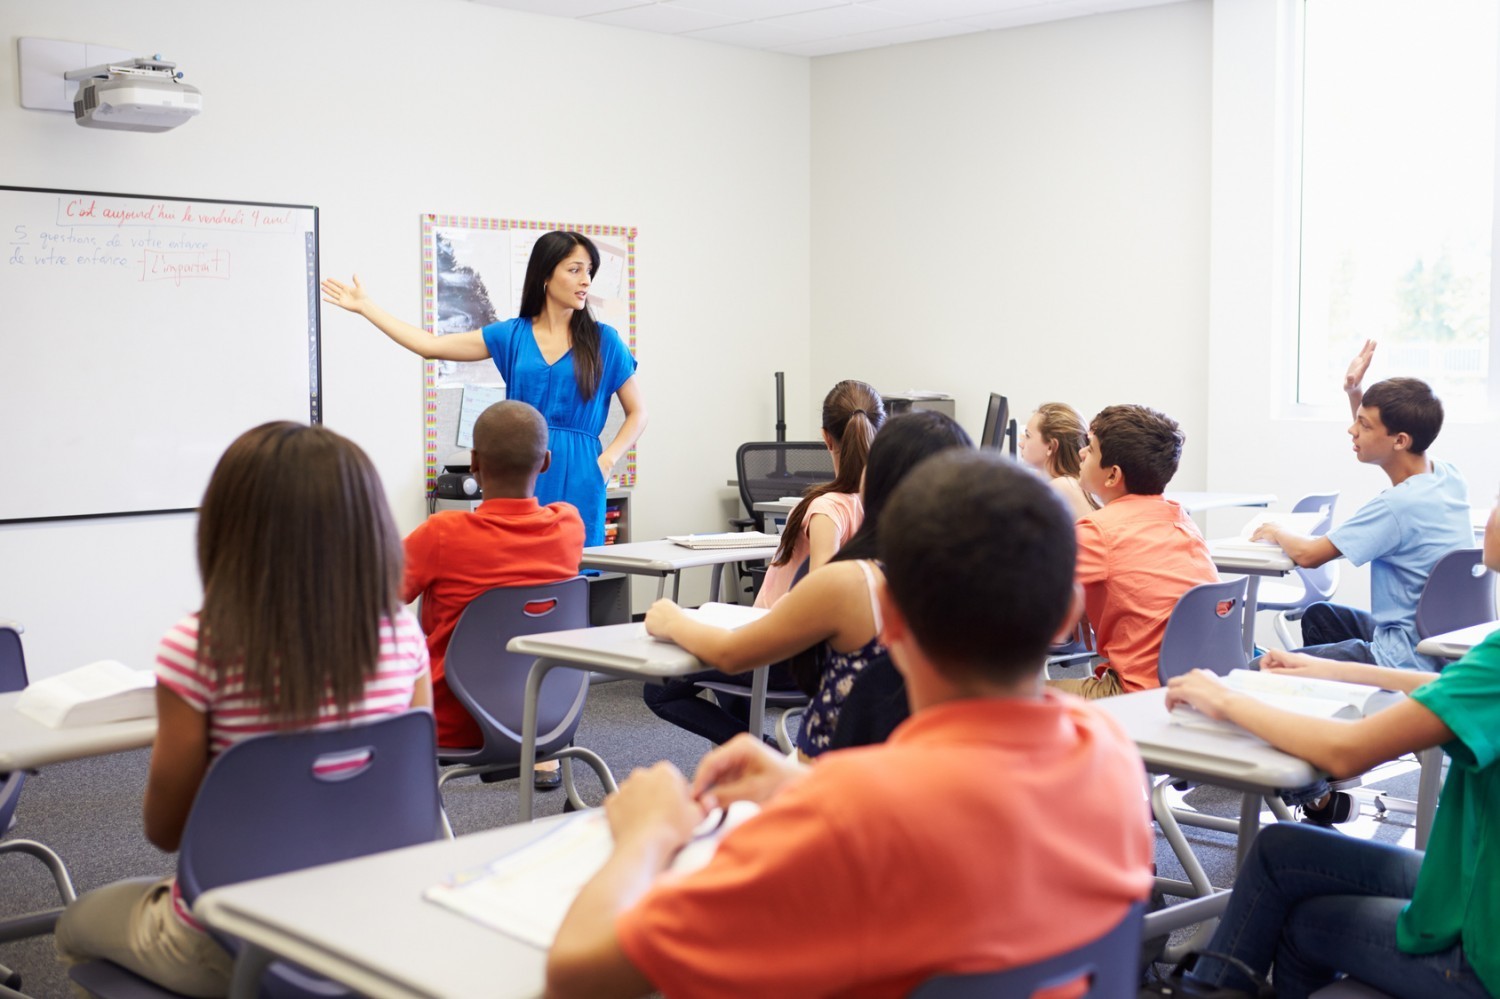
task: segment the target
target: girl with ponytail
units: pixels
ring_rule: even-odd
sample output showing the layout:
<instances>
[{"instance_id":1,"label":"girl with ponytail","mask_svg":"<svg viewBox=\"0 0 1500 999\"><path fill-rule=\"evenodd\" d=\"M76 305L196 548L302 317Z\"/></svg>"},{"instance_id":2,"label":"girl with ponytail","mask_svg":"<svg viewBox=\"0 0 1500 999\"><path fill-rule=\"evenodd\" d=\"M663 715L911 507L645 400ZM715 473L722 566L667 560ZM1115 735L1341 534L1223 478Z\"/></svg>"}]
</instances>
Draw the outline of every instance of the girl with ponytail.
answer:
<instances>
[{"instance_id":1,"label":"girl with ponytail","mask_svg":"<svg viewBox=\"0 0 1500 999\"><path fill-rule=\"evenodd\" d=\"M833 457L835 476L832 481L809 488L787 518L779 548L768 569L754 606L770 607L787 592L804 561L809 572L827 563L859 528L864 520L860 486L872 441L884 420L884 407L880 394L865 382L847 379L836 384L825 397L822 409L822 437Z\"/></svg>"}]
</instances>

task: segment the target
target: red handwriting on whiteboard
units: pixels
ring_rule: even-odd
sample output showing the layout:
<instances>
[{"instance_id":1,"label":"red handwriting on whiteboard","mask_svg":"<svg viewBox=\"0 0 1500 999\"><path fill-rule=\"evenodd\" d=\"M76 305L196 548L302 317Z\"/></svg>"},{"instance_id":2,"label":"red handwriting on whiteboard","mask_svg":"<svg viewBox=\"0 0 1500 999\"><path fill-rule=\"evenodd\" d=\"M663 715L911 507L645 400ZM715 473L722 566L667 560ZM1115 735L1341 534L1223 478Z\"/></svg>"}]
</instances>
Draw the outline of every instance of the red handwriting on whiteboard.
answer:
<instances>
[{"instance_id":1,"label":"red handwriting on whiteboard","mask_svg":"<svg viewBox=\"0 0 1500 999\"><path fill-rule=\"evenodd\" d=\"M169 280L179 287L184 280L213 279L228 279L230 275L230 254L225 250L209 250L198 252L161 252L146 250L142 259L142 282Z\"/></svg>"}]
</instances>

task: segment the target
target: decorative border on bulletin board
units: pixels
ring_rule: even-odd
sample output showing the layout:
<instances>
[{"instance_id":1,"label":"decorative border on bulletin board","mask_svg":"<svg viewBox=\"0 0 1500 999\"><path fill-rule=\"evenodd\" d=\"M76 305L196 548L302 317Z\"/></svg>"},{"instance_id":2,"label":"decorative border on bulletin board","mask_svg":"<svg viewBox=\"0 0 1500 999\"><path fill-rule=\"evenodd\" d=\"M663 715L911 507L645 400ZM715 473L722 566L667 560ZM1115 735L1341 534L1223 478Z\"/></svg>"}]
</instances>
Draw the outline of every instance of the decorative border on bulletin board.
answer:
<instances>
[{"instance_id":1,"label":"decorative border on bulletin board","mask_svg":"<svg viewBox=\"0 0 1500 999\"><path fill-rule=\"evenodd\" d=\"M638 230L633 226L578 224L429 213L422 216L422 327L429 332L435 332L437 319L436 298L436 247L433 233L435 229L467 228L480 230L573 231L589 236L611 237L624 240L626 252L626 276L628 319L625 341L633 356L637 354L637 323L635 242ZM427 361L424 366L423 412L424 418L425 482L429 497L434 495L438 470L438 414L437 361ZM616 473L609 486L627 487L635 485L637 480L637 448L633 444L625 456L623 470Z\"/></svg>"}]
</instances>

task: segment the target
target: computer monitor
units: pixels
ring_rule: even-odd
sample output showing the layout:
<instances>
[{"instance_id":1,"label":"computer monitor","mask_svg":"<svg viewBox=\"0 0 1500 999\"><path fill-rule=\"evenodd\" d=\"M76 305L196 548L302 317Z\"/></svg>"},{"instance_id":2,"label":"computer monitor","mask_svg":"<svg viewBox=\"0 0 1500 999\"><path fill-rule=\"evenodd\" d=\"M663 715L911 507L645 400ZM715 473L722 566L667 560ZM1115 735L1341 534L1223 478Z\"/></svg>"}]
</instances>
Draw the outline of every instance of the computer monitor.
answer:
<instances>
[{"instance_id":1,"label":"computer monitor","mask_svg":"<svg viewBox=\"0 0 1500 999\"><path fill-rule=\"evenodd\" d=\"M1013 459L1017 454L1016 422L1009 417L1008 397L991 392L989 400L984 427L978 443L980 447L1006 451L1006 440L1008 437L1008 452Z\"/></svg>"}]
</instances>

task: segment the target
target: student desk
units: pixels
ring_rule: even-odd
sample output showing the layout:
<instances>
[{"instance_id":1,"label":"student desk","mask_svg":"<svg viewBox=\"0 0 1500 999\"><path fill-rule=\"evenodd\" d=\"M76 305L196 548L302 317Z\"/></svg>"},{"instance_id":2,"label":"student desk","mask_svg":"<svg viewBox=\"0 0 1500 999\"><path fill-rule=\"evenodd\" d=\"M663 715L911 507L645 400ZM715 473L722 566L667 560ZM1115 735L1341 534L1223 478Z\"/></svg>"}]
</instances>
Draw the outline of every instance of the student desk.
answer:
<instances>
[{"instance_id":1,"label":"student desk","mask_svg":"<svg viewBox=\"0 0 1500 999\"><path fill-rule=\"evenodd\" d=\"M1244 611L1243 644L1247 662L1254 654L1254 629L1260 576L1284 576L1296 567L1291 558L1278 546L1267 546L1263 553L1221 547L1222 541L1209 541L1210 554L1216 568L1221 572L1247 576L1247 587Z\"/></svg>"},{"instance_id":2,"label":"student desk","mask_svg":"<svg viewBox=\"0 0 1500 999\"><path fill-rule=\"evenodd\" d=\"M1500 621L1493 621L1429 637L1420 641L1416 648L1418 653L1452 661L1463 657L1476 645L1481 643L1500 627Z\"/></svg>"},{"instance_id":3,"label":"student desk","mask_svg":"<svg viewBox=\"0 0 1500 999\"><path fill-rule=\"evenodd\" d=\"M47 727L16 711L14 706L21 692L0 694L0 773L21 769L33 769L55 763L137 749L150 745L155 735L157 724L155 717L92 725L57 728Z\"/></svg>"},{"instance_id":4,"label":"student desk","mask_svg":"<svg viewBox=\"0 0 1500 999\"><path fill-rule=\"evenodd\" d=\"M15 711L15 703L22 692L0 693L0 773L33 769L56 763L136 749L152 744L157 727L156 717L101 724L53 729ZM50 933L63 909L58 908L0 920L0 943ZM26 850L71 884L70 876L52 851L43 848Z\"/></svg>"},{"instance_id":5,"label":"student desk","mask_svg":"<svg viewBox=\"0 0 1500 999\"><path fill-rule=\"evenodd\" d=\"M1260 799L1284 789L1306 786L1322 775L1308 763L1272 747L1250 733L1233 733L1174 723L1165 706L1165 687L1096 700L1091 703L1119 723L1138 748L1149 772L1243 792L1243 800L1238 826L1238 858L1241 862L1259 827ZM1192 885L1200 897L1215 890L1190 847L1165 800L1162 785L1152 791L1152 811L1164 835L1182 863Z\"/></svg>"},{"instance_id":6,"label":"student desk","mask_svg":"<svg viewBox=\"0 0 1500 999\"><path fill-rule=\"evenodd\" d=\"M236 967L253 980L258 958L268 954L287 959L371 997L438 997L485 996L494 999L521 999L542 995L546 952L423 899L423 892L456 872L480 868L548 833L569 816L555 816L530 824L515 825L214 889L197 899L193 912L208 925L249 942ZM256 996L259 990L236 979L230 996Z\"/></svg>"},{"instance_id":7,"label":"student desk","mask_svg":"<svg viewBox=\"0 0 1500 999\"><path fill-rule=\"evenodd\" d=\"M534 766L536 750L537 705L545 674L556 668L584 669L622 678L660 683L711 668L679 646L649 637L642 624L633 623L514 637L507 645L507 651L537 657L528 675L523 710L522 743L519 773L528 774ZM765 666L756 668L752 676L749 731L759 734L763 729L768 672ZM533 782L524 779L519 782L519 813L522 823L532 820ZM745 607L746 617L759 616L765 612Z\"/></svg>"},{"instance_id":8,"label":"student desk","mask_svg":"<svg viewBox=\"0 0 1500 999\"><path fill-rule=\"evenodd\" d=\"M673 577L673 600L678 598L681 571L706 565L716 567L710 582L710 601L720 600L720 566L728 574L733 563L758 561L775 557L775 546L691 550L666 540L651 541L589 547L583 549L582 568L659 577L657 598L664 596L667 576Z\"/></svg>"}]
</instances>

